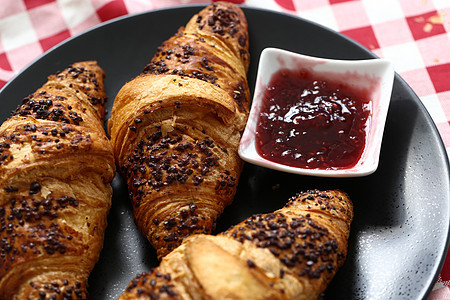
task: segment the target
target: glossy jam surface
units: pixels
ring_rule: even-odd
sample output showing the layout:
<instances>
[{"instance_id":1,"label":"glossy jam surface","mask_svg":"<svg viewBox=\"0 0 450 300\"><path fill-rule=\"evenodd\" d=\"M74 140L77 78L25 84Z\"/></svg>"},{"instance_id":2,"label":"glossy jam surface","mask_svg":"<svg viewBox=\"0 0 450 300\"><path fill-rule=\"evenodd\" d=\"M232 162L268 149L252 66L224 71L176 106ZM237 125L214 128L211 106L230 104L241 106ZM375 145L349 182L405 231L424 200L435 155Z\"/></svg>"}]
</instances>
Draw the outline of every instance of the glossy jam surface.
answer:
<instances>
[{"instance_id":1,"label":"glossy jam surface","mask_svg":"<svg viewBox=\"0 0 450 300\"><path fill-rule=\"evenodd\" d=\"M285 69L274 74L265 90L256 132L256 147L258 154L268 160L290 166L314 169L332 169L349 168L355 165L362 155L365 145L367 123L370 113L370 99L363 93L357 93L344 85L316 78L310 73L304 70L300 71L293 71Z\"/></svg>"}]
</instances>

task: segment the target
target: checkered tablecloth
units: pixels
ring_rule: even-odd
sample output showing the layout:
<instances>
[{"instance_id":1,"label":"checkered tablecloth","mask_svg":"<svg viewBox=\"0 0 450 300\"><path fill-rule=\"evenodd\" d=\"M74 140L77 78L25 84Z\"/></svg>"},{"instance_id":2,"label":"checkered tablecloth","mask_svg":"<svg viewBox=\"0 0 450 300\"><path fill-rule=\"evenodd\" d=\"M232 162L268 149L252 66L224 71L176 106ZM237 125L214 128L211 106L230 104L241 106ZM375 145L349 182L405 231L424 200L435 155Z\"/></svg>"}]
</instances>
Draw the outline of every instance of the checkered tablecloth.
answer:
<instances>
[{"instance_id":1,"label":"checkered tablecloth","mask_svg":"<svg viewBox=\"0 0 450 300\"><path fill-rule=\"evenodd\" d=\"M450 148L450 0L235 0L231 2L251 7L260 7L293 14L317 22L352 38L381 57L391 60L395 69L417 94L433 118L441 135L448 153ZM0 0L0 88L6 84L13 76L44 52L58 43L95 25L119 16L170 6L213 2L206 0ZM450 299L450 255L428 299Z\"/></svg>"}]
</instances>

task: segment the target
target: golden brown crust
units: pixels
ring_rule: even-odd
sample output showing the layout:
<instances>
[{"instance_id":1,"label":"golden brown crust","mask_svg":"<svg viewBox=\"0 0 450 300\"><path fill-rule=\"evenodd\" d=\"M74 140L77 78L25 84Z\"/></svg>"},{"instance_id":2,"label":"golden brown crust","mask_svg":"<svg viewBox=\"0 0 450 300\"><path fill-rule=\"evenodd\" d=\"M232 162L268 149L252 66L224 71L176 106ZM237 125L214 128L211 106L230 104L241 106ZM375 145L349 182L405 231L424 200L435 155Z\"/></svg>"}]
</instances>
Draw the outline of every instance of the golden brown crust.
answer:
<instances>
[{"instance_id":1,"label":"golden brown crust","mask_svg":"<svg viewBox=\"0 0 450 300\"><path fill-rule=\"evenodd\" d=\"M118 166L127 183L133 204L134 216L137 226L157 250L159 259L177 246L187 236L199 233L210 233L214 228L216 219L231 202L235 194L242 163L237 153L240 138L248 116L250 94L246 78L248 66L248 36L246 18L238 7L229 3L215 3L204 9L192 18L186 26L159 47L155 55L142 74L124 85L116 97L108 125Z\"/></svg>"},{"instance_id":2,"label":"golden brown crust","mask_svg":"<svg viewBox=\"0 0 450 300\"><path fill-rule=\"evenodd\" d=\"M255 215L217 236L199 235L189 237L177 248L162 259L160 266L147 273L141 274L131 281L120 299L168 299L318 299L345 260L347 253L347 245L353 213L352 203L346 194L338 190L326 191L315 190L299 194L291 198L286 206L272 213Z\"/></svg>"},{"instance_id":3,"label":"golden brown crust","mask_svg":"<svg viewBox=\"0 0 450 300\"><path fill-rule=\"evenodd\" d=\"M157 50L156 54L144 70L143 74L174 74L184 77L194 78L211 83L226 91L235 102L239 112L245 115L249 108L249 91L246 76L249 65L249 48L248 25L244 14L241 9L232 3L222 2L217 2L208 6L190 19L186 26L181 28L173 37L163 43Z\"/></svg>"},{"instance_id":4,"label":"golden brown crust","mask_svg":"<svg viewBox=\"0 0 450 300\"><path fill-rule=\"evenodd\" d=\"M112 194L110 183L115 175L114 159L111 145L103 129L103 123L105 94L103 84L104 71L93 61L76 63L55 75L49 76L48 81L34 93L24 99L22 103L0 127L0 298L4 300L15 299L62 299L87 299L86 282L103 246L103 237Z\"/></svg>"}]
</instances>

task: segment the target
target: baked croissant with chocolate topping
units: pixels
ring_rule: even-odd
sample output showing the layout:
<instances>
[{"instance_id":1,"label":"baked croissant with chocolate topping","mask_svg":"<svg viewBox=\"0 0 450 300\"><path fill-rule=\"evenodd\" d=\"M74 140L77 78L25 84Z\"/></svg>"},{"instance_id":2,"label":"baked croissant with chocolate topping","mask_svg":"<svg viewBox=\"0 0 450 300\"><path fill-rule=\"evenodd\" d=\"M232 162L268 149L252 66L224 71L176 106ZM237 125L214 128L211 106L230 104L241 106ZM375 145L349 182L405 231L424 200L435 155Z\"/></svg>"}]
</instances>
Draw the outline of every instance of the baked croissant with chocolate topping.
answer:
<instances>
[{"instance_id":1,"label":"baked croissant with chocolate topping","mask_svg":"<svg viewBox=\"0 0 450 300\"><path fill-rule=\"evenodd\" d=\"M214 229L215 221L234 197L243 163L237 153L240 138L248 117L250 94L246 78L249 60L247 23L243 12L235 4L218 2L206 7L196 15L172 37L161 45L151 61L140 75L124 85L116 96L108 126L118 166L127 183L130 197L132 201L135 222L140 230L156 249L159 259L181 243L184 238L193 234L209 233Z\"/></svg>"},{"instance_id":2,"label":"baked croissant with chocolate topping","mask_svg":"<svg viewBox=\"0 0 450 300\"><path fill-rule=\"evenodd\" d=\"M103 84L104 72L93 60L74 64L63 71L48 77L48 81L34 93L25 98L22 103L0 127L0 299L87 299L87 283L88 277L99 257L102 246L112 194L111 182L115 174L114 158L111 145L103 129L106 99Z\"/></svg>"},{"instance_id":3,"label":"baked croissant with chocolate topping","mask_svg":"<svg viewBox=\"0 0 450 300\"><path fill-rule=\"evenodd\" d=\"M272 213L255 215L217 236L205 235L197 235L186 238L180 246L163 258L159 266L146 273L141 274L132 280L119 299L281 299L318 299L345 260L347 252L347 245L353 213L352 203L346 194L338 190L322 191L314 190L296 195L282 208Z\"/></svg>"}]
</instances>

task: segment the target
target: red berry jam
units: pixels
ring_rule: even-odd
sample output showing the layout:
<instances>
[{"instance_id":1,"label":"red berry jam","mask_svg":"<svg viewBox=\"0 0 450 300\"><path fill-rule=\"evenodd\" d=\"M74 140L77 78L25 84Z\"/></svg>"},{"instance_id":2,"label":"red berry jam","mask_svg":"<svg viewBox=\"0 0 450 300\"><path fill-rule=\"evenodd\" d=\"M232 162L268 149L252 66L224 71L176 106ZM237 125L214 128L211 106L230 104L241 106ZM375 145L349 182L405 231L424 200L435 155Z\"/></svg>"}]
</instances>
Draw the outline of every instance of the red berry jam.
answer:
<instances>
[{"instance_id":1,"label":"red berry jam","mask_svg":"<svg viewBox=\"0 0 450 300\"><path fill-rule=\"evenodd\" d=\"M367 123L370 113L370 101L366 95L352 90L345 85L316 78L309 72L304 70L294 71L284 69L273 75L265 91L256 132L256 143L257 153L268 160L290 166L314 169L336 169L349 168L355 165L362 155L365 144Z\"/></svg>"}]
</instances>

